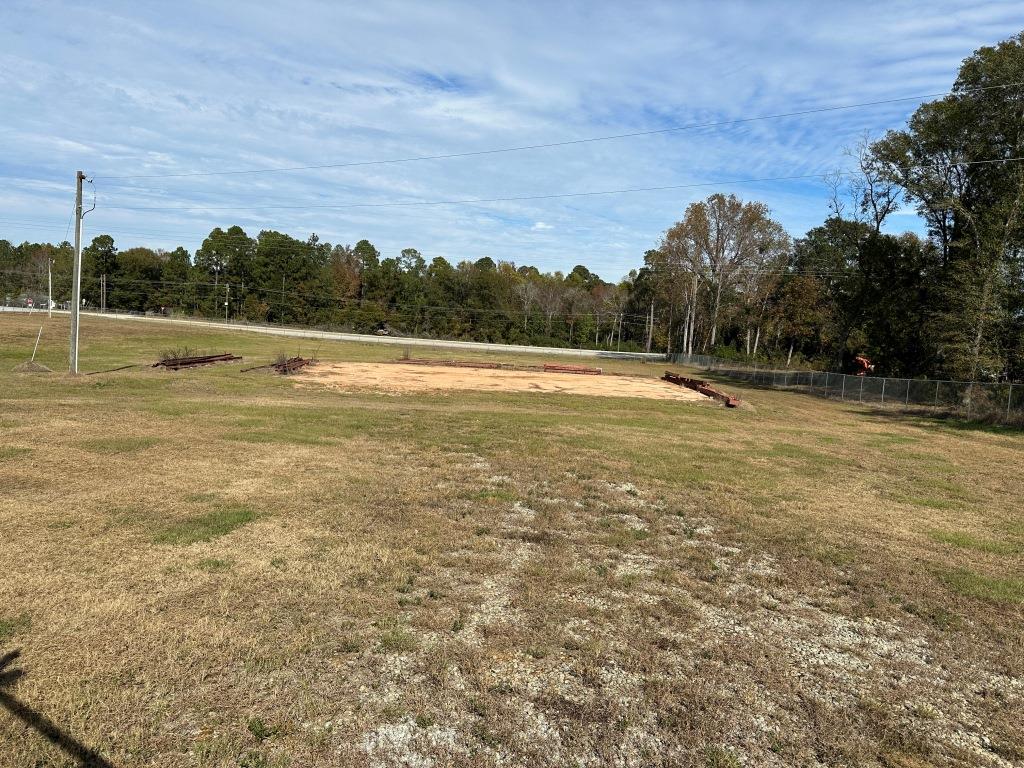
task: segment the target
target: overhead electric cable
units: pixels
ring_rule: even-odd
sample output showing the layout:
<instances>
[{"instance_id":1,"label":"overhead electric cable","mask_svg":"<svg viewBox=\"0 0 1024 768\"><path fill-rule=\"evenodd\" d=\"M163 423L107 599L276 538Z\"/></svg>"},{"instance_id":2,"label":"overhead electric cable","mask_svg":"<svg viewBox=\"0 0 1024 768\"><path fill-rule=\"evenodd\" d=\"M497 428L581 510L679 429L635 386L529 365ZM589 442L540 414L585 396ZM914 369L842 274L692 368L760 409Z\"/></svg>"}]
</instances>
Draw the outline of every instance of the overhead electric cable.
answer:
<instances>
[{"instance_id":1,"label":"overhead electric cable","mask_svg":"<svg viewBox=\"0 0 1024 768\"><path fill-rule=\"evenodd\" d=\"M104 205L105 210L162 211L242 211L260 209L288 210L378 208L480 204L588 197L663 191L669 191L735 184L745 184L800 180L823 179L829 174L852 175L858 172L838 170L806 174L700 182L676 185L667 185L578 192L512 196L421 201L398 201L370 203L306 204L253 204L245 206L217 206L195 205L173 206L130 206ZM1004 158L954 163L949 165L963 166L1024 161L1024 157ZM906 166L904 171L924 166Z\"/></svg>"},{"instance_id":2,"label":"overhead electric cable","mask_svg":"<svg viewBox=\"0 0 1024 768\"><path fill-rule=\"evenodd\" d=\"M118 175L96 175L92 178L115 180L155 178L178 178L229 175L257 174L357 167L448 159L528 151L671 133L832 112L935 98L949 95L949 90L937 93L923 94L847 104L817 107L794 111L749 117L673 126L663 128L508 147L396 158L271 168L240 169L217 171L207 171ZM1024 82L1011 83L964 89L960 92L976 92L1022 86Z\"/></svg>"}]
</instances>

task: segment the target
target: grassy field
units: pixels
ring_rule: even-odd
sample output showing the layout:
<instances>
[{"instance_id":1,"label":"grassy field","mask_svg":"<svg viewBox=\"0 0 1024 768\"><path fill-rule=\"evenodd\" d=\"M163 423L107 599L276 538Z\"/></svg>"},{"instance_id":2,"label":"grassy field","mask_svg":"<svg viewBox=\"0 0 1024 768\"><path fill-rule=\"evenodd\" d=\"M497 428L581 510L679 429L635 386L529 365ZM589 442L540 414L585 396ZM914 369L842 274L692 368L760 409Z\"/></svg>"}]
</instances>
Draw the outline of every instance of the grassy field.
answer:
<instances>
[{"instance_id":1,"label":"grassy field","mask_svg":"<svg viewBox=\"0 0 1024 768\"><path fill-rule=\"evenodd\" d=\"M746 402L740 410L669 401L462 392L430 396L328 391L241 368L300 351L298 341L85 318L81 367L87 371L155 360L161 350L184 347L244 354L245 362L174 373L145 368L71 379L65 375L67 321L47 321L39 356L56 374L11 373L29 356L40 319L0 314L0 652L20 651L0 698L0 766L61 766L79 763L25 723L25 707L117 766L790 766L794 765L1001 766L1024 765L1024 435L722 383ZM322 360L388 360L400 349L325 342L318 350ZM612 362L614 370L658 377L663 366Z\"/></svg>"}]
</instances>

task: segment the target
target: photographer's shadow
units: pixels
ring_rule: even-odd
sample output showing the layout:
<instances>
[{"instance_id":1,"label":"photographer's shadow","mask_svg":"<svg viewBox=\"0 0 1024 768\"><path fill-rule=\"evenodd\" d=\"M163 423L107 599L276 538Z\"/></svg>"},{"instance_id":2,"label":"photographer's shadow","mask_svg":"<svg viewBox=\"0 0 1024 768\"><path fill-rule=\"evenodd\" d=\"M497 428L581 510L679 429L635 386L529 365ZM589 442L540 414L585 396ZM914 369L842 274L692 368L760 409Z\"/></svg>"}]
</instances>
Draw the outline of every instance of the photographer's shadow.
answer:
<instances>
[{"instance_id":1,"label":"photographer's shadow","mask_svg":"<svg viewBox=\"0 0 1024 768\"><path fill-rule=\"evenodd\" d=\"M26 674L24 670L9 668L20 656L20 650L14 650L0 657L0 705L14 716L79 762L80 766L91 768L113 768L112 764L94 750L86 746L64 731L48 718L17 699L9 691L17 680Z\"/></svg>"}]
</instances>

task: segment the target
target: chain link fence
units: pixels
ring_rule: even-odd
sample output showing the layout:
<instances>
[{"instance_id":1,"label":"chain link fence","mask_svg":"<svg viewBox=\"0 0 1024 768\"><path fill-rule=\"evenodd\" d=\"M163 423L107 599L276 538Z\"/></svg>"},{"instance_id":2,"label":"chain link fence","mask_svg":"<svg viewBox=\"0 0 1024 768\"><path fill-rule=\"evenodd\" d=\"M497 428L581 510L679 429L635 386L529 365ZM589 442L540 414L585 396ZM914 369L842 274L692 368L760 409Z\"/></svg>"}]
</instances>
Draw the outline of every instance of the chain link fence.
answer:
<instances>
[{"instance_id":1,"label":"chain link fence","mask_svg":"<svg viewBox=\"0 0 1024 768\"><path fill-rule=\"evenodd\" d=\"M881 407L926 408L938 412L955 414L965 418L1005 424L1024 424L1024 383L1002 382L971 382L850 375L830 372L779 369L770 366L752 365L705 355L676 354L669 357L671 363L702 368L727 377L773 388L799 391L823 397L868 404Z\"/></svg>"}]
</instances>

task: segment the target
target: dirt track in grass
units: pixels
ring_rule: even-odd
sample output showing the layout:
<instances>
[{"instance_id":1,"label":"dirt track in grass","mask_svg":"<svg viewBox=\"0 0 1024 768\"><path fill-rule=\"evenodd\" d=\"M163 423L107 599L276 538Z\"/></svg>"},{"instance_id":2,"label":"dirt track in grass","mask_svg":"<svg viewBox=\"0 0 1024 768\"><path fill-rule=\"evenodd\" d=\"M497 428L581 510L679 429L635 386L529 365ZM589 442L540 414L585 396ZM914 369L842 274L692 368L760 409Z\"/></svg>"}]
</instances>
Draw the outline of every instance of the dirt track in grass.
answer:
<instances>
[{"instance_id":1,"label":"dirt track in grass","mask_svg":"<svg viewBox=\"0 0 1024 768\"><path fill-rule=\"evenodd\" d=\"M399 394L434 391L459 390L505 392L529 392L610 397L627 397L698 402L711 402L709 398L694 391L658 379L636 376L589 375L563 373L380 363L351 363L322 364L305 370L299 378L305 383L315 383L345 391L370 390Z\"/></svg>"}]
</instances>

